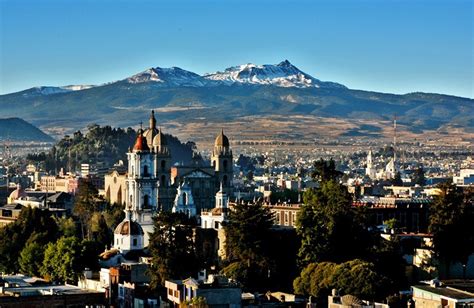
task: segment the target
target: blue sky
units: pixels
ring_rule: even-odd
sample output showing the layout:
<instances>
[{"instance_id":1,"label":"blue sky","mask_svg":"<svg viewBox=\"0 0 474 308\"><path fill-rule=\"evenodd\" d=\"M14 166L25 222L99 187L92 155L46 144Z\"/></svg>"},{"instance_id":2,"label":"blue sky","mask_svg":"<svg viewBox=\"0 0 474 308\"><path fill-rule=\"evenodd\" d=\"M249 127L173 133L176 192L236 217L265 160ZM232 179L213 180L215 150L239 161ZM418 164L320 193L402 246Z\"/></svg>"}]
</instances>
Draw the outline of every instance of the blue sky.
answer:
<instances>
[{"instance_id":1,"label":"blue sky","mask_svg":"<svg viewBox=\"0 0 474 308\"><path fill-rule=\"evenodd\" d=\"M97 0L83 1L61 0L0 0L0 93L8 93L39 85L96 84L122 79L151 67L159 66L164 67L176 66L202 74L245 63L272 64L287 59L302 70L319 79L339 82L351 88L396 93L423 91L474 97L473 0L360 0L292 1L267 0L257 1L231 0L145 1Z\"/></svg>"}]
</instances>

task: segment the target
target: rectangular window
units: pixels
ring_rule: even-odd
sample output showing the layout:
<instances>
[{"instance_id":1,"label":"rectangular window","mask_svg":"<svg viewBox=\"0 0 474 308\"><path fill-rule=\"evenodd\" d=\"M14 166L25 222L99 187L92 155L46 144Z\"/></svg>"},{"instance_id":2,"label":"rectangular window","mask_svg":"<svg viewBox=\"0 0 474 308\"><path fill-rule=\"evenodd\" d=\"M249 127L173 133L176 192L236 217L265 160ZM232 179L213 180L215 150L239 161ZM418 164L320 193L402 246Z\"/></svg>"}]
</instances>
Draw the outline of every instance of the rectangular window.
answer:
<instances>
[{"instance_id":1,"label":"rectangular window","mask_svg":"<svg viewBox=\"0 0 474 308\"><path fill-rule=\"evenodd\" d=\"M137 246L137 240L135 237L133 240L133 246Z\"/></svg>"}]
</instances>

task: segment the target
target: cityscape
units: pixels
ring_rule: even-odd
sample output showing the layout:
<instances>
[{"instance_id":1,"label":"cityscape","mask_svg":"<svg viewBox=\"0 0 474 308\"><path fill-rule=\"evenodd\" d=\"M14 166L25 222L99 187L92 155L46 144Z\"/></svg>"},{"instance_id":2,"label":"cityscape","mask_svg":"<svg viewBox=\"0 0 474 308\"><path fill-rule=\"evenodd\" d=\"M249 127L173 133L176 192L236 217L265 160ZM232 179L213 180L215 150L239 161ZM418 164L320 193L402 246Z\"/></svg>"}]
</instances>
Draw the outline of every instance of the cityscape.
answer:
<instances>
[{"instance_id":1,"label":"cityscape","mask_svg":"<svg viewBox=\"0 0 474 308\"><path fill-rule=\"evenodd\" d=\"M472 56L473 2L460 0L433 2L431 7L423 1L265 1L119 1L43 1L1 1L0 63L0 307L200 307L457 308L474 307L474 71Z\"/></svg>"}]
</instances>

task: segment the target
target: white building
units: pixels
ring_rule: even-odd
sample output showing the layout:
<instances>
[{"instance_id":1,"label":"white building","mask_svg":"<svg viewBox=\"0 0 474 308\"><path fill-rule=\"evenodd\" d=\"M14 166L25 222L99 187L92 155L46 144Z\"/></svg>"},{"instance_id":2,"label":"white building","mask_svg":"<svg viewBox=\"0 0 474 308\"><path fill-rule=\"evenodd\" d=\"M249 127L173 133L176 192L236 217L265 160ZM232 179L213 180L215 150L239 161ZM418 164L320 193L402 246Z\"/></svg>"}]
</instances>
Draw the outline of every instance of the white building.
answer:
<instances>
[{"instance_id":1,"label":"white building","mask_svg":"<svg viewBox=\"0 0 474 308\"><path fill-rule=\"evenodd\" d=\"M187 182L185 182L179 186L177 192L176 196L172 210L173 213L185 213L189 218L196 216L197 212L196 207L192 193L191 188Z\"/></svg>"},{"instance_id":2,"label":"white building","mask_svg":"<svg viewBox=\"0 0 474 308\"><path fill-rule=\"evenodd\" d=\"M208 212L203 212L201 215L201 228L208 229L213 229L217 230L222 228L222 223L227 219L228 209L229 211L228 204L228 197L223 189L222 184L220 190L216 193L215 208Z\"/></svg>"}]
</instances>

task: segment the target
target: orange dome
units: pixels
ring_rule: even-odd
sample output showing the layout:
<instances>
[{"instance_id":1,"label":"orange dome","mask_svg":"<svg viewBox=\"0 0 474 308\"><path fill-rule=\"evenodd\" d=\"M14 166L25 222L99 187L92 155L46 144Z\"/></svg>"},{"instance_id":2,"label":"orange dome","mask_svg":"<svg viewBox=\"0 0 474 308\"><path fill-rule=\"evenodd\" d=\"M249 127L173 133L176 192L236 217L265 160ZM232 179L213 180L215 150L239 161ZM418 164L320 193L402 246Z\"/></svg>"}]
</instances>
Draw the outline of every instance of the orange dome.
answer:
<instances>
[{"instance_id":1,"label":"orange dome","mask_svg":"<svg viewBox=\"0 0 474 308\"><path fill-rule=\"evenodd\" d=\"M133 148L134 151L148 151L150 150L148 146L146 138L144 137L143 136L142 130L141 129L137 137L135 144Z\"/></svg>"}]
</instances>

